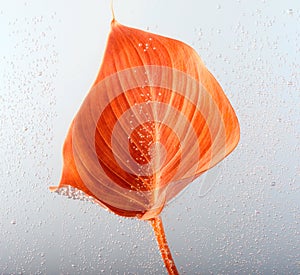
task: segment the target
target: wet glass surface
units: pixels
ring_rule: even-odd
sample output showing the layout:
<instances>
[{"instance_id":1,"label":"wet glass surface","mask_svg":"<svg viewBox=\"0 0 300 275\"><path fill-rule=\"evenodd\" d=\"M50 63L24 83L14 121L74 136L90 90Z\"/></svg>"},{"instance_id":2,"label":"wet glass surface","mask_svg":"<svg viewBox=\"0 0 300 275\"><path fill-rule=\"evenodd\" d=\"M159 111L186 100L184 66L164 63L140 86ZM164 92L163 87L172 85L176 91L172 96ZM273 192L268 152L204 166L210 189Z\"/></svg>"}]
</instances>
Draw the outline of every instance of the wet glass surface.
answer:
<instances>
[{"instance_id":1,"label":"wet glass surface","mask_svg":"<svg viewBox=\"0 0 300 275\"><path fill-rule=\"evenodd\" d=\"M299 202L300 194L300 67L300 3L296 1L262 1L230 0L225 3L213 0L201 5L199 1L127 1L115 1L115 14L120 23L182 40L195 48L209 69L219 81L237 113L241 127L241 140L236 150L218 166L192 184L165 208L162 215L168 240L179 272L187 274L271 274L296 274L300 272L300 206ZM59 183L62 163L61 148L70 123L96 77L108 34L111 17L108 1L52 1L46 4L36 0L19 1L13 0L0 6L0 154L0 195L0 274L124 274L165 274L165 269L151 228L147 222L119 217L90 202L70 199L48 191L48 187Z\"/></svg>"}]
</instances>

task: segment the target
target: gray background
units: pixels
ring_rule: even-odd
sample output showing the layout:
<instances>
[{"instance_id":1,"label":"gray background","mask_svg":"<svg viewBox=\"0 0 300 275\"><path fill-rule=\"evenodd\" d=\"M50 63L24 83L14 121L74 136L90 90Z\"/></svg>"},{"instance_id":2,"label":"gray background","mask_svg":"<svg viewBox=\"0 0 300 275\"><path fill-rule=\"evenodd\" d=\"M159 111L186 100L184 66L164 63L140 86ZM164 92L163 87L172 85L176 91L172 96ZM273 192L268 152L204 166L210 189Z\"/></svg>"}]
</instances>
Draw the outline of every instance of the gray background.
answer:
<instances>
[{"instance_id":1,"label":"gray background","mask_svg":"<svg viewBox=\"0 0 300 275\"><path fill-rule=\"evenodd\" d=\"M217 167L191 185L164 209L162 214L169 243L179 270L184 274L300 274L300 268L300 141L300 0L229 0L223 1L115 0L115 11L118 21L124 24L179 39L193 46L223 87L238 115L241 127L241 140L237 149ZM71 199L48 192L48 187L59 182L62 162L61 148L70 123L96 76L104 49L111 19L108 0L73 1L1 0L0 11L0 204L0 274L165 274L165 270L150 225L146 222L118 217L91 203Z\"/></svg>"}]
</instances>

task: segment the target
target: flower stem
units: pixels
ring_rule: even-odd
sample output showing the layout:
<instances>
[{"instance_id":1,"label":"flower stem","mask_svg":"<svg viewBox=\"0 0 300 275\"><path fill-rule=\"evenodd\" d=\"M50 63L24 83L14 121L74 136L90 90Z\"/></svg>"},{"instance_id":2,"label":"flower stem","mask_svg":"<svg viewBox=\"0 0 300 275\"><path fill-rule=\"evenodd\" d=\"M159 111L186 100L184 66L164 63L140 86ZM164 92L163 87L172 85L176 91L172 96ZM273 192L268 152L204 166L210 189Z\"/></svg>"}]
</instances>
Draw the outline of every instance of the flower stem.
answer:
<instances>
[{"instance_id":1,"label":"flower stem","mask_svg":"<svg viewBox=\"0 0 300 275\"><path fill-rule=\"evenodd\" d=\"M161 254L163 260L169 275L175 275L179 274L174 261L172 257L171 252L168 245L165 234L162 221L160 217L158 216L149 220L153 228L156 238Z\"/></svg>"}]
</instances>

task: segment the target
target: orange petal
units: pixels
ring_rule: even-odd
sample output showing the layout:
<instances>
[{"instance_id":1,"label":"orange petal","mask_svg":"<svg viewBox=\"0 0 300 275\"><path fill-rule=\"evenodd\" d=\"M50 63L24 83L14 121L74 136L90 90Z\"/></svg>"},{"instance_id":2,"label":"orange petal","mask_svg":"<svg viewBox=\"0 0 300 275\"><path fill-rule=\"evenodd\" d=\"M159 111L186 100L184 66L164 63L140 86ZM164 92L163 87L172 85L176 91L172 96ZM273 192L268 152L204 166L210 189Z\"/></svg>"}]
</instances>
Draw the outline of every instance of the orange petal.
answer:
<instances>
[{"instance_id":1,"label":"orange petal","mask_svg":"<svg viewBox=\"0 0 300 275\"><path fill-rule=\"evenodd\" d=\"M70 185L93 197L97 202L119 215L150 219L158 215L166 203L198 176L218 163L236 147L239 139L239 124L233 109L219 84L206 68L197 53L189 46L179 41L139 30L120 25L117 21L113 20L101 68L95 82L71 125L64 147L64 165L62 178L58 188Z\"/></svg>"}]
</instances>

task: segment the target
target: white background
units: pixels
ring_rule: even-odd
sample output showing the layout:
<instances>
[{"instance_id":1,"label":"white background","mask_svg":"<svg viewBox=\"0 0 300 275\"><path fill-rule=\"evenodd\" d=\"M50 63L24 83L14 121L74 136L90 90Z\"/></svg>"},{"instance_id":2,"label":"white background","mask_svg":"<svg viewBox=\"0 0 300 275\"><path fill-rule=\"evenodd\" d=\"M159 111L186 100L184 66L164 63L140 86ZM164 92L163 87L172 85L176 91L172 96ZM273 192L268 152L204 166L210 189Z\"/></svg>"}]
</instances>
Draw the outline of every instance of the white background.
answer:
<instances>
[{"instance_id":1,"label":"white background","mask_svg":"<svg viewBox=\"0 0 300 275\"><path fill-rule=\"evenodd\" d=\"M195 48L207 66L221 84L237 113L241 126L241 141L236 150L207 176L194 182L176 199L167 206L162 214L169 243L180 272L184 274L247 274L300 274L300 51L300 2L296 0L212 0L208 1L134 0L115 0L115 13L118 21L123 24L182 40ZM46 0L1 0L0 11L0 252L0 274L117 274L164 274L165 270L150 225L146 222L118 217L91 203L70 199L49 192L48 187L59 183L62 162L61 151L65 136L72 119L96 77L106 43L111 17L108 1Z\"/></svg>"}]
</instances>

